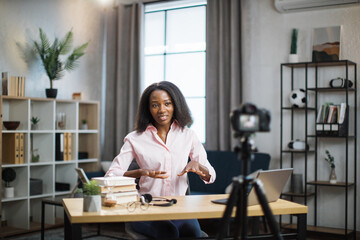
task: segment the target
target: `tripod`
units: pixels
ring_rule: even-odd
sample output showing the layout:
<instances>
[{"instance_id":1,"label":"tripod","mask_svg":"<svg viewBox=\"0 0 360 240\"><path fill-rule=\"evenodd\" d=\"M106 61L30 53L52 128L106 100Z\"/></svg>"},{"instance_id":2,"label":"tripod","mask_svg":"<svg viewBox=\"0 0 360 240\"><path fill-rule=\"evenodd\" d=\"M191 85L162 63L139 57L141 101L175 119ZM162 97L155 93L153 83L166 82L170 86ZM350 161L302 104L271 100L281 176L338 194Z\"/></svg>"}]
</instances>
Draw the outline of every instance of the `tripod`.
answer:
<instances>
[{"instance_id":1,"label":"tripod","mask_svg":"<svg viewBox=\"0 0 360 240\"><path fill-rule=\"evenodd\" d=\"M239 227L235 229L234 239L239 239L241 233L241 239L246 239L247 235L248 215L247 217L248 191L249 187L254 187L255 192L269 225L271 231L276 239L283 240L274 217L267 201L262 185L261 181L247 175L248 173L248 162L250 162L252 156L251 151L251 147L249 143L249 134L245 134L241 140L241 150L238 146L234 149L240 159L240 149L241 151L241 159L243 162L243 174L233 179L233 187L222 219L220 225L220 230L216 238L220 240L224 238L229 225L234 206L237 206L234 225Z\"/></svg>"}]
</instances>

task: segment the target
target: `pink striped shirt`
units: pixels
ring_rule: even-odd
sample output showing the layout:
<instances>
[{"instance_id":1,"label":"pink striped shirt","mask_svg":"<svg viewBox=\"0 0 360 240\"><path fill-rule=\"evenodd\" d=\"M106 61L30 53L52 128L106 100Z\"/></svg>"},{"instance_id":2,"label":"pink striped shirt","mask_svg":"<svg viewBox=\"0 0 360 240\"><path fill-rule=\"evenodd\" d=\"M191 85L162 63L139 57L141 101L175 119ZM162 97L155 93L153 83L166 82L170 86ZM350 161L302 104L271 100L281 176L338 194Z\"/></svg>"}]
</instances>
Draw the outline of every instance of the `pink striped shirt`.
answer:
<instances>
[{"instance_id":1,"label":"pink striped shirt","mask_svg":"<svg viewBox=\"0 0 360 240\"><path fill-rule=\"evenodd\" d=\"M188 186L186 173L182 176L177 175L186 167L189 156L192 161L197 161L201 164L207 167L211 176L209 181L204 183L213 183L216 177L215 171L208 161L206 151L194 132L187 127L182 128L174 121L167 136L166 145L157 134L157 130L151 123L143 133L132 132L127 135L124 140L124 144L119 153L114 159L106 176L122 176L127 170L133 159L136 158L138 165L143 169L166 171L169 177L165 179L161 179L148 177L141 177L139 183L140 187L139 194L149 193L153 196L176 196L185 195Z\"/></svg>"}]
</instances>

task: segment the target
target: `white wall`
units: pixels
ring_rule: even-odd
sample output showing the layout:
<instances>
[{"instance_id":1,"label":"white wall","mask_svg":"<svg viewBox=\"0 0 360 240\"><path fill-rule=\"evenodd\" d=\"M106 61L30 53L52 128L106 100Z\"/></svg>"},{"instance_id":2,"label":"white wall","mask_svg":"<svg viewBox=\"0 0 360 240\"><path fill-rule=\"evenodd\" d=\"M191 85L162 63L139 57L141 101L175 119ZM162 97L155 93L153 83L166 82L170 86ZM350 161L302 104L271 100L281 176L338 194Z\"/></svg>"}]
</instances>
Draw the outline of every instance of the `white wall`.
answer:
<instances>
[{"instance_id":1,"label":"white wall","mask_svg":"<svg viewBox=\"0 0 360 240\"><path fill-rule=\"evenodd\" d=\"M311 49L312 29L317 27L336 26L343 25L341 42L342 48L341 59L348 59L360 64L360 5L350 7L334 8L322 10L298 12L294 13L280 13L275 10L272 0L243 0L243 28L242 33L243 55L243 88L247 90L242 92L244 101L255 103L258 107L262 107L270 110L272 116L270 133L257 133L255 142L261 152L269 152L272 157L271 168L279 168L280 146L280 64L288 61L288 55L290 50L291 30L295 28L299 29L298 54L301 61L311 61ZM318 224L330 227L344 227L344 199L343 190L328 188L322 190L322 196L318 205ZM310 197L308 224L313 224L313 201ZM324 180L329 176L325 163L319 162L325 166L321 176ZM353 213L353 205L349 205L349 214ZM356 204L359 210L359 197ZM359 218L357 228L360 229ZM343 176L339 169L338 175Z\"/></svg>"},{"instance_id":2,"label":"white wall","mask_svg":"<svg viewBox=\"0 0 360 240\"><path fill-rule=\"evenodd\" d=\"M103 37L103 15L104 11L99 1L92 0L0 0L0 72L7 71L12 75L26 75L26 96L35 97L45 97L45 88L49 88L49 81L44 71L40 61L28 65L23 60L16 44L16 41L23 45L27 43L31 43L31 39L38 39L38 30L40 26L47 35L51 41L56 37L61 38L71 29L73 29L74 37L74 46L78 46L90 40L86 53L80 60L80 65L76 70L66 74L61 80L54 81L54 88L58 89L58 99L71 99L73 92L83 92L83 99L88 100L100 100L101 88L102 57Z\"/></svg>"}]
</instances>

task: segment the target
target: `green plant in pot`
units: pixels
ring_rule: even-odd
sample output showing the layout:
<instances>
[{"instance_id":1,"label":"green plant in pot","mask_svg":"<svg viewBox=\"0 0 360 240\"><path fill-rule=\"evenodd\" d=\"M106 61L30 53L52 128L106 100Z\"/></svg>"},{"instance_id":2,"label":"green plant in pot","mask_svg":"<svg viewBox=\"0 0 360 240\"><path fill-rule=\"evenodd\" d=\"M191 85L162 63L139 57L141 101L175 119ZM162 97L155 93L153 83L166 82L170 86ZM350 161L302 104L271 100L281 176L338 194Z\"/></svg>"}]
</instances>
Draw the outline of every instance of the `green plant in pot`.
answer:
<instances>
[{"instance_id":1,"label":"green plant in pot","mask_svg":"<svg viewBox=\"0 0 360 240\"><path fill-rule=\"evenodd\" d=\"M87 47L89 42L81 45L73 49L72 47L73 41L73 34L72 30L67 33L64 38L60 40L57 38L51 43L41 28L39 28L39 33L40 41L33 41L34 45L35 51L39 56L48 77L50 81L50 88L46 90L46 94L48 98L56 98L57 93L57 89L53 88L53 81L61 79L64 75L65 71L70 71L75 69L79 64L78 59L85 54L85 50Z\"/></svg>"},{"instance_id":2,"label":"green plant in pot","mask_svg":"<svg viewBox=\"0 0 360 240\"><path fill-rule=\"evenodd\" d=\"M32 130L37 130L38 128L38 124L40 120L38 117L34 117L34 116L30 119L32 120L30 120L32 125L31 126Z\"/></svg>"},{"instance_id":3,"label":"green plant in pot","mask_svg":"<svg viewBox=\"0 0 360 240\"><path fill-rule=\"evenodd\" d=\"M83 210L86 212L97 212L101 211L101 201L100 188L98 182L94 180L92 180L83 185L83 195L84 199Z\"/></svg>"},{"instance_id":4,"label":"green plant in pot","mask_svg":"<svg viewBox=\"0 0 360 240\"><path fill-rule=\"evenodd\" d=\"M329 182L332 184L336 184L337 182L337 177L335 171L335 162L334 158L327 149L326 151L325 149L325 153L326 155L325 159L329 164L331 168L331 170L329 178Z\"/></svg>"},{"instance_id":5,"label":"green plant in pot","mask_svg":"<svg viewBox=\"0 0 360 240\"><path fill-rule=\"evenodd\" d=\"M4 168L2 172L2 179L5 183L5 185L4 194L5 198L10 198L14 197L14 187L12 187L10 186L10 182L14 181L16 178L16 173L14 169L10 168Z\"/></svg>"}]
</instances>

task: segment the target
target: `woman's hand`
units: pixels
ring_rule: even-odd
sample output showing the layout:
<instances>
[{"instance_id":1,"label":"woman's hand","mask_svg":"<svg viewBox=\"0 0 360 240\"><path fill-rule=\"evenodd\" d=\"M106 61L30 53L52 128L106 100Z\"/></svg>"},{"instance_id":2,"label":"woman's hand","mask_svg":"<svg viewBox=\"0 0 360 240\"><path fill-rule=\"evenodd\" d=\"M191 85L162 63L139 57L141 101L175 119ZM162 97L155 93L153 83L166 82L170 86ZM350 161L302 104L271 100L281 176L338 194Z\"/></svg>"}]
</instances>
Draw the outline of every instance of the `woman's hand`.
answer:
<instances>
[{"instance_id":1,"label":"woman's hand","mask_svg":"<svg viewBox=\"0 0 360 240\"><path fill-rule=\"evenodd\" d=\"M181 173L178 174L178 176L181 176L188 172L193 172L199 175L203 180L208 181L210 180L210 177L208 169L204 166L202 165L198 162L194 161L190 161L186 166Z\"/></svg>"},{"instance_id":2,"label":"woman's hand","mask_svg":"<svg viewBox=\"0 0 360 240\"><path fill-rule=\"evenodd\" d=\"M158 171L146 169L139 169L141 173L141 176L146 176L154 178L159 178L164 179L169 177L168 175L164 175L168 173L165 171Z\"/></svg>"},{"instance_id":3,"label":"woman's hand","mask_svg":"<svg viewBox=\"0 0 360 240\"><path fill-rule=\"evenodd\" d=\"M143 176L146 176L154 178L159 178L163 179L168 178L167 172L165 171L158 171L146 169L138 169L134 170L128 171L124 173L124 176L130 177L139 178Z\"/></svg>"}]
</instances>

